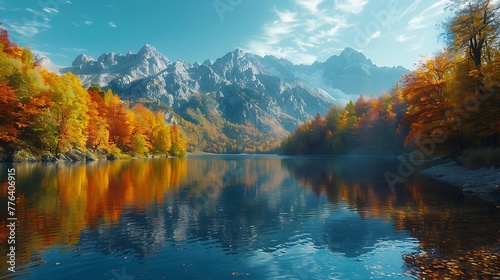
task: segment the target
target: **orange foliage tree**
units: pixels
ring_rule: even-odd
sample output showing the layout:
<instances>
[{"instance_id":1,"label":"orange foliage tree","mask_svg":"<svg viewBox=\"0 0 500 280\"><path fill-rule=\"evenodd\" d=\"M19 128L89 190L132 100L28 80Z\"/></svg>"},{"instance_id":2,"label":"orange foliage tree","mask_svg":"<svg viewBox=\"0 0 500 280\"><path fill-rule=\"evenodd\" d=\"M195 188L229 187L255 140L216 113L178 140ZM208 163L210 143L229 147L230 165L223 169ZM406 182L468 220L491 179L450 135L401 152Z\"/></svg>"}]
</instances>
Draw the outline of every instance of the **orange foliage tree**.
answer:
<instances>
[{"instance_id":1,"label":"orange foliage tree","mask_svg":"<svg viewBox=\"0 0 500 280\"><path fill-rule=\"evenodd\" d=\"M92 87L85 91L77 76L69 72L61 76L43 69L34 63L31 50L20 48L9 40L8 32L0 27L0 151L12 156L16 150L26 149L40 154L49 152L57 156L74 148L85 151L104 153L129 153L137 155L146 155L150 153L182 155L186 154L186 143L176 123L170 129L162 112L154 113L140 103L132 109L110 90L103 92L97 87Z\"/></svg>"},{"instance_id":2,"label":"orange foliage tree","mask_svg":"<svg viewBox=\"0 0 500 280\"><path fill-rule=\"evenodd\" d=\"M451 136L453 133L450 129L454 120L451 109L452 93L448 88L449 77L453 70L454 63L447 53L442 53L434 58L421 62L417 69L404 77L404 83L402 92L402 96L406 101L408 108L407 114L403 117L403 122L411 127L408 135L405 140L405 145L411 145L419 141L427 139L440 139Z\"/></svg>"}]
</instances>

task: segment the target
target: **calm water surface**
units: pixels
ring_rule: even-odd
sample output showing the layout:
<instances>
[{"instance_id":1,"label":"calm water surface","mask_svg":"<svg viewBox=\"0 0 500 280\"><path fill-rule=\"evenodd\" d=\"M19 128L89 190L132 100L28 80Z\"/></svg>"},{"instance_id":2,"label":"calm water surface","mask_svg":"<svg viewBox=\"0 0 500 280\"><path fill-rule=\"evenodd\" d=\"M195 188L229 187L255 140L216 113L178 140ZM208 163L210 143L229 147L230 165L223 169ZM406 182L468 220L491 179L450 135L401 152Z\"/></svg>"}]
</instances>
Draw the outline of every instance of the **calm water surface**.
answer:
<instances>
[{"instance_id":1,"label":"calm water surface","mask_svg":"<svg viewBox=\"0 0 500 280\"><path fill-rule=\"evenodd\" d=\"M497 251L500 241L500 208L473 197L463 195L456 188L417 176L391 190L383 177L384 172L397 170L397 162L378 159L356 158L304 158L269 156L234 155L230 156L191 156L186 159L167 159L97 162L86 164L15 164L17 185L16 274L7 273L6 259L8 230L6 224L7 169L13 165L0 165L1 205L0 237L2 253L0 258L1 278L32 279L321 279L399 279L418 278L415 271L425 269L408 260L408 256L419 254L445 259L452 259L482 250ZM500 271L492 267L492 275Z\"/></svg>"}]
</instances>

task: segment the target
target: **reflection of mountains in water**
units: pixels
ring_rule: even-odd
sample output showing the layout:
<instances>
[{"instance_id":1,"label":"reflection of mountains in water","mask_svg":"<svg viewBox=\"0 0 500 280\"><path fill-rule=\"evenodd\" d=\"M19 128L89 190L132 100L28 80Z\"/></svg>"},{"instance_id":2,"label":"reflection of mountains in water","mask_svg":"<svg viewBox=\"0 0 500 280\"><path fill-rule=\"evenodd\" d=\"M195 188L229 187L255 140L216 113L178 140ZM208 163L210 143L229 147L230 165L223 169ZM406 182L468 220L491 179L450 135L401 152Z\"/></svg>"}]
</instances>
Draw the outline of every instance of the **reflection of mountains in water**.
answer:
<instances>
[{"instance_id":1,"label":"reflection of mountains in water","mask_svg":"<svg viewBox=\"0 0 500 280\"><path fill-rule=\"evenodd\" d=\"M212 240L227 254L258 250L275 251L287 246L292 238L300 232L307 231L306 239L312 240L317 247L326 248L349 257L355 257L371 251L380 239L402 238L395 234L393 223L376 220L362 219L344 203L332 205L323 198L312 195L298 183L289 177L287 170L280 167L286 160L275 159L255 160L235 157L217 160L189 159L188 169L196 175L188 177L181 188L171 190L162 202L152 204L147 212L140 214L133 210L131 214L123 214L118 224L114 227L102 227L97 230L85 231L80 238L82 243L98 241L97 247L106 253L112 250L133 250L140 256L148 256L159 250L163 246L173 246L180 242ZM311 165L319 172L329 173L318 166ZM313 177L317 173L308 173Z\"/></svg>"},{"instance_id":2,"label":"reflection of mountains in water","mask_svg":"<svg viewBox=\"0 0 500 280\"><path fill-rule=\"evenodd\" d=\"M467 209L475 200L466 199L452 188L426 181L415 182L411 180L391 191L383 180L383 173L396 163L379 159L343 158L318 158L234 156L222 157L190 158L176 165L174 161L129 161L100 166L77 166L59 173L52 169L45 169L57 179L56 190L37 197L39 201L53 201L52 195L60 195L60 214L64 221L78 221L82 223L77 242L83 245L97 244L97 248L104 253L130 250L143 257L175 244L206 240L212 242L227 254L256 250L276 251L294 244L291 240L298 235L301 240L310 240L315 246L353 257L369 252L379 240L401 238L408 231L420 240L422 247L437 248L443 252L472 246L491 244L495 239L495 214L490 209L480 208L481 219L476 218L475 213L448 210L461 205ZM85 196L75 195L75 178L83 178L77 182L86 182ZM65 209L71 205L80 205L83 198L87 199L85 208L69 212ZM62 228L54 218L50 223L51 228ZM21 175L20 185L31 185ZM43 224L26 217L28 224ZM85 212L86 222L75 216ZM33 174L20 168L20 174ZM444 235L436 235L435 232L448 232ZM30 213L25 209L19 213ZM32 200L27 196L28 204Z\"/></svg>"},{"instance_id":3,"label":"reflection of mountains in water","mask_svg":"<svg viewBox=\"0 0 500 280\"><path fill-rule=\"evenodd\" d=\"M328 222L325 228L325 238L326 246L332 251L342 253L349 258L354 258L369 252L375 249L376 244L382 240L395 239L401 239L409 236L406 234L396 235L394 229L394 224L391 222L383 221L376 219L361 219L358 217L350 217L334 220Z\"/></svg>"}]
</instances>

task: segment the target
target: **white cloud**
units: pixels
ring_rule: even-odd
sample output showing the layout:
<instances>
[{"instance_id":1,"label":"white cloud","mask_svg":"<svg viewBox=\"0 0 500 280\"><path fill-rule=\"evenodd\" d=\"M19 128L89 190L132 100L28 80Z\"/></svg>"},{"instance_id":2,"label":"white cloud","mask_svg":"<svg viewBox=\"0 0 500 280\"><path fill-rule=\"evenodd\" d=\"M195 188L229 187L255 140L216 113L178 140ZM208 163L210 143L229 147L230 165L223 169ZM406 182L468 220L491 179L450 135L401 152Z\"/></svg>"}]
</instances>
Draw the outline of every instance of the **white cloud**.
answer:
<instances>
[{"instance_id":1,"label":"white cloud","mask_svg":"<svg viewBox=\"0 0 500 280\"><path fill-rule=\"evenodd\" d=\"M116 28L117 26L114 22L110 21L109 23L108 21L108 25L113 28Z\"/></svg>"},{"instance_id":2,"label":"white cloud","mask_svg":"<svg viewBox=\"0 0 500 280\"><path fill-rule=\"evenodd\" d=\"M297 14L297 12L291 12L287 10L283 12L280 11L275 8L275 12L281 21L287 23L291 22L295 22L297 19L296 20Z\"/></svg>"},{"instance_id":3,"label":"white cloud","mask_svg":"<svg viewBox=\"0 0 500 280\"><path fill-rule=\"evenodd\" d=\"M84 22L86 25L92 25L93 23L94 22L88 20Z\"/></svg>"},{"instance_id":4,"label":"white cloud","mask_svg":"<svg viewBox=\"0 0 500 280\"><path fill-rule=\"evenodd\" d=\"M274 16L262 28L262 33L245 44L240 48L259 55L272 55L290 60L295 63L309 64L316 60L323 61L348 46L353 47L361 51L365 50L387 52L386 48L380 46L376 39L381 38L391 38L398 48L403 48L409 51L426 51L434 44L428 40L422 40L414 30L418 28L418 34L429 32L434 32L434 26L440 17L444 17L443 10L446 0L437 0L433 2L419 0L401 3L397 5L382 3L372 3L368 6L368 0L316 0L312 1L302 0L294 0L292 5L281 9L274 7ZM391 58L384 54L377 58L382 65L387 65L383 61Z\"/></svg>"},{"instance_id":5,"label":"white cloud","mask_svg":"<svg viewBox=\"0 0 500 280\"><path fill-rule=\"evenodd\" d=\"M263 34L259 37L249 42L243 49L244 49L259 55L273 55L281 58L285 58L295 63L309 64L317 60L317 56L312 53L320 53L322 48L330 48L332 43L337 41L337 37L342 29L348 26L346 18L343 15L333 14L333 7L322 9L317 8L324 0L304 1L306 0L296 0L294 9L281 11L274 6L275 20L266 24L263 28Z\"/></svg>"},{"instance_id":6,"label":"white cloud","mask_svg":"<svg viewBox=\"0 0 500 280\"><path fill-rule=\"evenodd\" d=\"M416 30L425 28L435 23L434 18L443 14L443 9L447 4L447 0L439 0L432 5L422 11L417 15L411 18L408 22L407 28L410 30Z\"/></svg>"},{"instance_id":7,"label":"white cloud","mask_svg":"<svg viewBox=\"0 0 500 280\"><path fill-rule=\"evenodd\" d=\"M416 36L415 35L411 35L401 34L397 36L396 39L399 42L405 42L412 39L416 38Z\"/></svg>"},{"instance_id":8,"label":"white cloud","mask_svg":"<svg viewBox=\"0 0 500 280\"><path fill-rule=\"evenodd\" d=\"M54 8L50 8L46 7L47 8L43 8L43 11L48 14L51 15L60 13L59 12L58 10Z\"/></svg>"},{"instance_id":9,"label":"white cloud","mask_svg":"<svg viewBox=\"0 0 500 280\"><path fill-rule=\"evenodd\" d=\"M51 28L52 27L48 24L49 20L46 18L44 18L44 22L38 21L25 21L25 22L21 24L16 22L12 22L4 21L4 23L6 27L9 31L14 32L18 34L27 39L31 39L32 38L37 34L43 31L45 31Z\"/></svg>"},{"instance_id":10,"label":"white cloud","mask_svg":"<svg viewBox=\"0 0 500 280\"><path fill-rule=\"evenodd\" d=\"M46 14L35 10L31 8L26 8L26 12L27 11L41 17L46 17Z\"/></svg>"},{"instance_id":11,"label":"white cloud","mask_svg":"<svg viewBox=\"0 0 500 280\"><path fill-rule=\"evenodd\" d=\"M358 14L363 11L364 7L368 2L368 0L335 0L335 7L339 10L346 12L348 12L354 14Z\"/></svg>"},{"instance_id":12,"label":"white cloud","mask_svg":"<svg viewBox=\"0 0 500 280\"><path fill-rule=\"evenodd\" d=\"M381 35L382 34L381 31L377 31L375 32L370 36L370 40L377 38L379 38Z\"/></svg>"},{"instance_id":13,"label":"white cloud","mask_svg":"<svg viewBox=\"0 0 500 280\"><path fill-rule=\"evenodd\" d=\"M408 14L416 10L418 6L421 1L422 0L416 0L412 2L411 5L402 12L400 13L398 17L399 19L403 18Z\"/></svg>"},{"instance_id":14,"label":"white cloud","mask_svg":"<svg viewBox=\"0 0 500 280\"><path fill-rule=\"evenodd\" d=\"M33 37L34 36L40 32L41 31L37 28L33 26L29 26L13 24L9 24L8 27L9 30L18 34L24 37L29 38Z\"/></svg>"},{"instance_id":15,"label":"white cloud","mask_svg":"<svg viewBox=\"0 0 500 280\"><path fill-rule=\"evenodd\" d=\"M295 3L299 6L307 10L311 13L316 14L318 11L318 6L325 0L296 0Z\"/></svg>"},{"instance_id":16,"label":"white cloud","mask_svg":"<svg viewBox=\"0 0 500 280\"><path fill-rule=\"evenodd\" d=\"M254 41L250 43L247 50L260 56L271 55L281 58L285 58L295 63L300 64L311 64L318 59L315 55L306 53L300 50L300 48L290 47L284 47L274 46L261 42Z\"/></svg>"}]
</instances>

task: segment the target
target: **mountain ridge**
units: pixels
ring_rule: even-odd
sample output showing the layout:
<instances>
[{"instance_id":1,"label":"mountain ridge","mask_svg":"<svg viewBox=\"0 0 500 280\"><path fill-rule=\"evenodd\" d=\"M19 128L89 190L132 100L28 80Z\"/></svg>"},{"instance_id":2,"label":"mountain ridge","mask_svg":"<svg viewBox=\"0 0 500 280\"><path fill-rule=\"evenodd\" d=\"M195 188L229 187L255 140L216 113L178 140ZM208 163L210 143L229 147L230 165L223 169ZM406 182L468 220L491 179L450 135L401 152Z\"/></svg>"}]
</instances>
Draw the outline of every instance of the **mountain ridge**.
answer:
<instances>
[{"instance_id":1,"label":"mountain ridge","mask_svg":"<svg viewBox=\"0 0 500 280\"><path fill-rule=\"evenodd\" d=\"M200 109L200 114L195 115L214 125L220 130L221 123L227 122L243 126L251 125L269 137L281 139L303 122L311 118L318 113L324 115L333 104L342 106L362 93L378 95L389 90L408 70L401 67L379 67L375 65L361 53L351 48L347 48L339 55L334 55L324 62L316 62L311 65L297 65L285 59L272 56L261 56L236 49L213 61L207 60L202 63L191 63L179 60L173 62L150 45L146 44L135 54L129 51L126 55L111 53L103 53L98 59L82 54L76 57L71 66L58 68L60 74L71 72L79 77L85 87L99 86L105 89L111 89L125 100L149 100L166 104L180 118L193 119L194 109ZM198 94L204 95L204 102L189 102ZM44 59L44 63L50 66L50 60ZM216 125L214 120L221 118Z\"/></svg>"}]
</instances>

